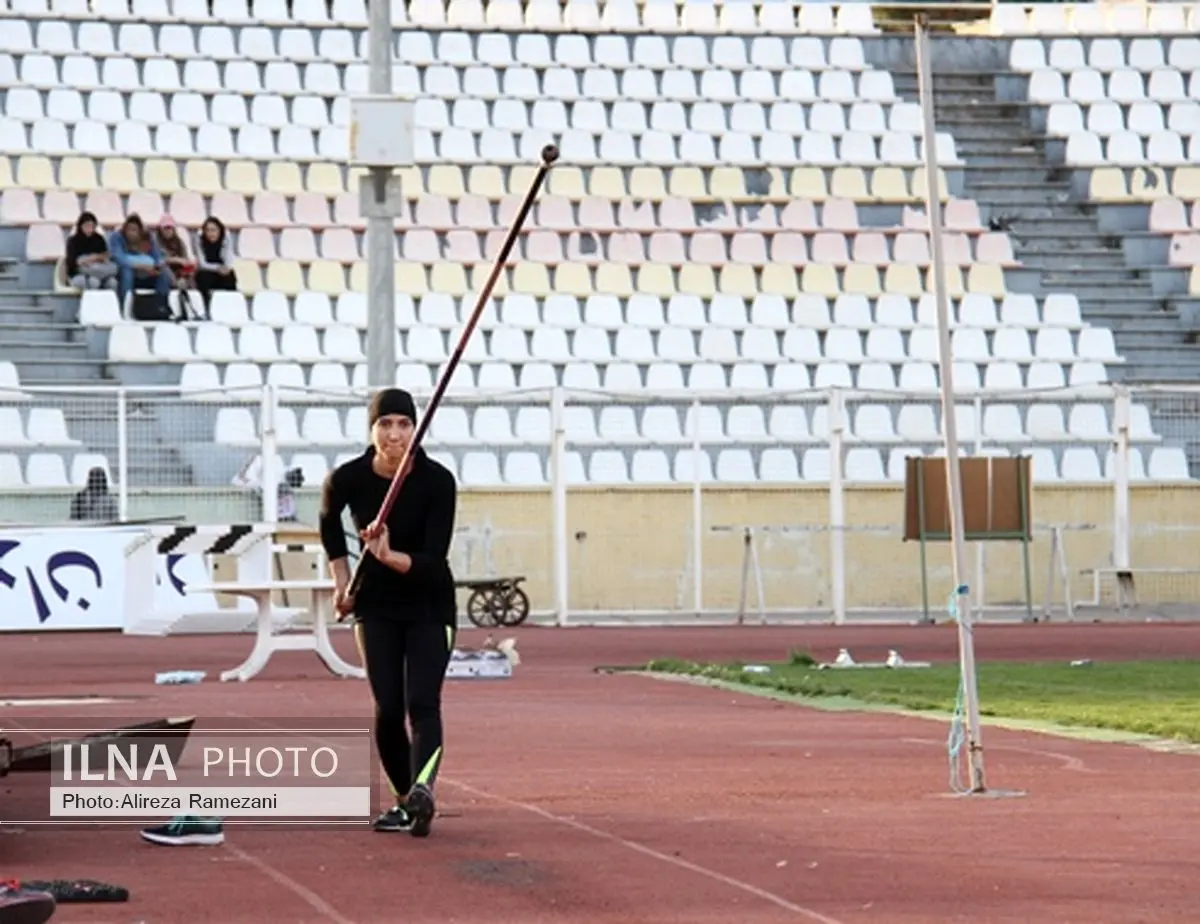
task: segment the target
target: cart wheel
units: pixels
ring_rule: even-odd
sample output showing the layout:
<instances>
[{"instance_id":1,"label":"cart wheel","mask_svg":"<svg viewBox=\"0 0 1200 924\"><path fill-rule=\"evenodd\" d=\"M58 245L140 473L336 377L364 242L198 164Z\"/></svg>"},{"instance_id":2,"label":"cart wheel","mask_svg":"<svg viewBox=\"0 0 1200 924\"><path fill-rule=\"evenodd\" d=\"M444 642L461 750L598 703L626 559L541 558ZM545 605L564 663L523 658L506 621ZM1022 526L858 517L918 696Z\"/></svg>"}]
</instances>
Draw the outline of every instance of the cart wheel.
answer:
<instances>
[{"instance_id":1,"label":"cart wheel","mask_svg":"<svg viewBox=\"0 0 1200 924\"><path fill-rule=\"evenodd\" d=\"M476 626L482 628L488 628L495 627L501 624L495 603L495 594L491 590L477 588L470 595L467 605L467 614L470 621Z\"/></svg>"},{"instance_id":2,"label":"cart wheel","mask_svg":"<svg viewBox=\"0 0 1200 924\"><path fill-rule=\"evenodd\" d=\"M530 602L528 597L524 590L519 587L513 586L508 591L505 597L505 606L500 613L501 624L507 627L515 627L521 625L529 616Z\"/></svg>"}]
</instances>

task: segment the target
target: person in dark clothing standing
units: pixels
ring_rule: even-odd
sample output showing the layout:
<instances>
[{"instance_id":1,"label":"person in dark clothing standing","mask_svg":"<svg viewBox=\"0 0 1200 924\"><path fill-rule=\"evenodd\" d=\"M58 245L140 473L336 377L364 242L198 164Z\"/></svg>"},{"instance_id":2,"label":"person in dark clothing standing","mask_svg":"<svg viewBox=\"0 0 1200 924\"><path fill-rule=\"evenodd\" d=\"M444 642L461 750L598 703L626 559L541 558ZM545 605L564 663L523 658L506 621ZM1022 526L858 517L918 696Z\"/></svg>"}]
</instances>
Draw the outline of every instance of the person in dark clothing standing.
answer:
<instances>
[{"instance_id":1,"label":"person in dark clothing standing","mask_svg":"<svg viewBox=\"0 0 1200 924\"><path fill-rule=\"evenodd\" d=\"M85 487L72 498L70 510L70 519L76 521L96 521L115 522L120 519L118 499L110 492L107 475L104 468L97 466L89 470Z\"/></svg>"},{"instance_id":2,"label":"person in dark clothing standing","mask_svg":"<svg viewBox=\"0 0 1200 924\"><path fill-rule=\"evenodd\" d=\"M434 785L443 754L442 687L454 643L456 616L453 574L448 559L456 515L457 488L453 474L417 447L409 473L385 522L376 522L380 507L414 433L417 414L413 397L402 389L386 388L373 395L368 414L371 444L365 452L332 470L324 481L318 526L335 582L335 605L341 614L354 613L356 634L375 705L375 739L396 803L374 821L379 831L408 831L414 836L428 836L435 813ZM348 597L351 576L342 513L348 507L367 556L357 597ZM411 743L405 720L411 724Z\"/></svg>"}]
</instances>

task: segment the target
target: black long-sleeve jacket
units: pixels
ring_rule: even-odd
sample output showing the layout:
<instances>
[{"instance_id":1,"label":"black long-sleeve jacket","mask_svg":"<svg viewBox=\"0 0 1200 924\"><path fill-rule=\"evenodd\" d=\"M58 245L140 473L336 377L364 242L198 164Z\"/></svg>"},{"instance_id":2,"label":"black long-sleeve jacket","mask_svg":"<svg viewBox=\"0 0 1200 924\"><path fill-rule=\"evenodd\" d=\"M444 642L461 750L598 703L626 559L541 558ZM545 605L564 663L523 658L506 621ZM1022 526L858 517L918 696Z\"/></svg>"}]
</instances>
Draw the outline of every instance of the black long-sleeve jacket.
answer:
<instances>
[{"instance_id":1,"label":"black long-sleeve jacket","mask_svg":"<svg viewBox=\"0 0 1200 924\"><path fill-rule=\"evenodd\" d=\"M412 467L387 518L391 549L410 555L413 567L403 575L367 555L361 586L355 600L355 615L361 619L386 618L405 620L431 619L452 624L456 616L454 578L448 557L456 519L457 488L453 474L419 448ZM324 549L331 562L349 554L342 518L343 511L347 508L359 533L375 520L391 481L372 470L373 447L331 471L324 481L318 526Z\"/></svg>"}]
</instances>

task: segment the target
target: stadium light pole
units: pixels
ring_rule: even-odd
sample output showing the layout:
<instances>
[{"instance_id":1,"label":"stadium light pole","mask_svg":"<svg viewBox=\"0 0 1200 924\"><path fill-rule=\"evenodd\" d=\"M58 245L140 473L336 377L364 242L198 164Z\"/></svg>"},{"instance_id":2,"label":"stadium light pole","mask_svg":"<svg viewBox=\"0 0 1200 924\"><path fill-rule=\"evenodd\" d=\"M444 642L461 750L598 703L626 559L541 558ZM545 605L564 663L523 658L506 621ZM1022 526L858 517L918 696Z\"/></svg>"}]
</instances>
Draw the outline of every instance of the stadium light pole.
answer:
<instances>
[{"instance_id":1,"label":"stadium light pole","mask_svg":"<svg viewBox=\"0 0 1200 924\"><path fill-rule=\"evenodd\" d=\"M373 389L395 384L396 352L394 237L395 219L386 209L377 208L367 212L366 247L368 289L366 349L368 385ZM368 44L369 48L368 88L371 95L378 98L391 97L393 90L392 59L392 28L390 0L369 0ZM363 201L369 197L380 204L387 200L394 169L384 166L371 166L363 180L365 187Z\"/></svg>"},{"instance_id":2,"label":"stadium light pole","mask_svg":"<svg viewBox=\"0 0 1200 924\"><path fill-rule=\"evenodd\" d=\"M948 493L951 514L952 570L956 598L961 678L966 716L968 761L970 773L969 792L986 793L977 681L974 654L970 591L964 579L966 566L965 527L953 380L953 362L948 299L946 289L941 206L932 79L931 49L925 15L915 18L915 42L920 106L922 110L926 191L938 333L941 403L945 440Z\"/></svg>"}]
</instances>

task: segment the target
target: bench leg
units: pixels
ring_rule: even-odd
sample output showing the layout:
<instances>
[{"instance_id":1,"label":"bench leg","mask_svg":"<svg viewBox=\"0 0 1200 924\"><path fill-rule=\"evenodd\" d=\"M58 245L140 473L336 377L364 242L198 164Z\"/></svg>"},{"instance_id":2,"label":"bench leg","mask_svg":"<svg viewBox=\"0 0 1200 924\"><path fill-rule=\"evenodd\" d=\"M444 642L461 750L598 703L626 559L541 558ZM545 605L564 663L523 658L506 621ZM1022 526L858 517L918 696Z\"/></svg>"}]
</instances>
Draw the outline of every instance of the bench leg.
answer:
<instances>
[{"instance_id":1,"label":"bench leg","mask_svg":"<svg viewBox=\"0 0 1200 924\"><path fill-rule=\"evenodd\" d=\"M314 619L315 651L331 673L339 676L357 679L366 679L365 669L345 661L336 651L329 636L329 623L331 600L323 596L320 600L313 600Z\"/></svg>"},{"instance_id":2,"label":"bench leg","mask_svg":"<svg viewBox=\"0 0 1200 924\"><path fill-rule=\"evenodd\" d=\"M254 647L244 662L237 667L223 672L220 677L222 682L233 680L248 681L261 672L268 662L273 650L272 604L269 594L255 596L258 609L258 621Z\"/></svg>"}]
</instances>

